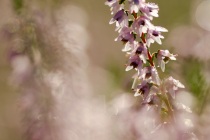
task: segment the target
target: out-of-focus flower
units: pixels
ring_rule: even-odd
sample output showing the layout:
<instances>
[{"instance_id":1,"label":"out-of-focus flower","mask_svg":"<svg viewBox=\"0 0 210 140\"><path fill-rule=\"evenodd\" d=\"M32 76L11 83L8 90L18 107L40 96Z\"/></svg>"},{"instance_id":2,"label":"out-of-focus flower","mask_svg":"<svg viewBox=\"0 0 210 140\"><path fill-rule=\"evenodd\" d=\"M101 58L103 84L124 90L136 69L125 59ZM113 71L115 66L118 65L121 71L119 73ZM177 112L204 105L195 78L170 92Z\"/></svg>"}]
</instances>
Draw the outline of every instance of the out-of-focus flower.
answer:
<instances>
[{"instance_id":1,"label":"out-of-focus flower","mask_svg":"<svg viewBox=\"0 0 210 140\"><path fill-rule=\"evenodd\" d=\"M185 88L185 86L177 80L176 80L172 77L170 76L169 78L165 79L164 84L164 86L167 91L171 96L173 98L175 98L175 94L178 89L181 88Z\"/></svg>"},{"instance_id":2,"label":"out-of-focus flower","mask_svg":"<svg viewBox=\"0 0 210 140\"><path fill-rule=\"evenodd\" d=\"M193 55L197 57L197 55L195 54L193 54L194 46L198 46L198 45L197 45L200 41L201 40L206 36L204 32L198 28L197 27L189 26L179 26L172 30L167 41L169 45L173 46L175 50L176 53L183 57L193 56ZM202 50L201 52L199 46L198 48L199 52L197 52L195 53L203 52ZM210 51L204 51L204 52L207 53ZM201 53L199 53L203 55L201 56L206 56ZM187 42L186 40L187 37Z\"/></svg>"},{"instance_id":3,"label":"out-of-focus flower","mask_svg":"<svg viewBox=\"0 0 210 140\"><path fill-rule=\"evenodd\" d=\"M210 52L209 50L210 46L209 41L210 35L210 31L209 33L205 33L203 37L201 38L199 39L201 40L197 40L197 43L192 46L191 45L191 50L190 50L192 54L192 56L199 59L199 60L206 61L210 60Z\"/></svg>"},{"instance_id":4,"label":"out-of-focus flower","mask_svg":"<svg viewBox=\"0 0 210 140\"><path fill-rule=\"evenodd\" d=\"M23 84L25 82L29 80L31 76L33 70L33 66L32 66L30 61L28 57L27 56L22 54L23 55L17 55L16 53L15 57L13 52L13 55L11 59L11 65L13 69L13 72L11 77L12 79L11 81L13 85L18 85L18 86Z\"/></svg>"},{"instance_id":5,"label":"out-of-focus flower","mask_svg":"<svg viewBox=\"0 0 210 140\"><path fill-rule=\"evenodd\" d=\"M209 26L210 19L210 15L207 13L209 13L210 5L210 1L208 0L204 0L206 1L201 1L197 7L197 9L195 11L195 16L194 14L197 23L200 27L208 31L210 31L210 24Z\"/></svg>"}]
</instances>

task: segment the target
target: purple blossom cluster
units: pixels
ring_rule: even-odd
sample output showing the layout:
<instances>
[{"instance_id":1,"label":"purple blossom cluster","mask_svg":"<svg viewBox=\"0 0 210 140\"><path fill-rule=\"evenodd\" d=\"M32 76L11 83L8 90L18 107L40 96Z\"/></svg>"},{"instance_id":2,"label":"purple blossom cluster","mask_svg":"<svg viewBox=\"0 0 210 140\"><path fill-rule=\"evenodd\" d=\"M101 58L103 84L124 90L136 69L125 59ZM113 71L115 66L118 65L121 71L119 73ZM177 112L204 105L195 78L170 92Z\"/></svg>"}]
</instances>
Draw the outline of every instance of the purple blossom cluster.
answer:
<instances>
[{"instance_id":1,"label":"purple blossom cluster","mask_svg":"<svg viewBox=\"0 0 210 140\"><path fill-rule=\"evenodd\" d=\"M169 31L165 28L160 26L156 26L151 23L154 17L159 17L158 13L159 9L158 5L154 3L149 3L144 0L109 0L104 3L111 8L111 13L113 16L109 23L111 24L116 23L116 31L120 34L114 41L122 41L124 45L122 51L126 53L128 57L128 62L125 70L128 71L133 69L136 70L136 74L133 76L134 80L132 88L135 92L134 96L142 96L143 104L155 105L162 106L162 101L166 101L163 104L168 107L167 109L168 111L172 110L170 106L167 102L171 99L175 98L175 94L179 88L184 88L184 85L177 80L170 76L171 77L161 80L158 73L157 68L159 66L164 73L165 69L165 65L171 60L176 60L176 55L172 54L167 50L158 50L157 52L151 53L150 50L151 44L155 43L155 42L161 45L162 43L161 39L165 38L161 33ZM126 10L125 7L130 7Z\"/></svg>"}]
</instances>

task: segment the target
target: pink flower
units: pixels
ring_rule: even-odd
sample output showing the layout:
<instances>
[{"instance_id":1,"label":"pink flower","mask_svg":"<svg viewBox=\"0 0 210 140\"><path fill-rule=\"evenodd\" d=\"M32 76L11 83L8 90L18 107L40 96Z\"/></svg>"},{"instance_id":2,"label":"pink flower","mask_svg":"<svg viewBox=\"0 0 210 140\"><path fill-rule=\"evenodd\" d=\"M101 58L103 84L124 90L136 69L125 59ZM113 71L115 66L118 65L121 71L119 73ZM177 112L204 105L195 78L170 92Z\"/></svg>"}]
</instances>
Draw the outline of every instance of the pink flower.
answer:
<instances>
[{"instance_id":1,"label":"pink flower","mask_svg":"<svg viewBox=\"0 0 210 140\"><path fill-rule=\"evenodd\" d=\"M147 33L148 29L152 27L153 26L150 22L147 17L143 16L138 17L135 21L134 19L134 22L132 26L136 33L141 37L142 33Z\"/></svg>"},{"instance_id":2,"label":"pink flower","mask_svg":"<svg viewBox=\"0 0 210 140\"><path fill-rule=\"evenodd\" d=\"M139 71L142 69L143 63L143 62L138 55L134 55L129 58L129 63L127 64L130 64L126 67L126 71L128 71L132 69L135 69Z\"/></svg>"},{"instance_id":3,"label":"pink flower","mask_svg":"<svg viewBox=\"0 0 210 140\"><path fill-rule=\"evenodd\" d=\"M134 41L134 36L131 29L129 27L125 26L123 28L119 30L119 36L114 40L116 41L118 41L129 42L127 41L132 42Z\"/></svg>"},{"instance_id":4,"label":"pink flower","mask_svg":"<svg viewBox=\"0 0 210 140\"><path fill-rule=\"evenodd\" d=\"M158 88L152 85L154 84L149 82L151 82L151 80L143 80L137 87L137 89L134 95L135 97L138 96L142 95L143 99L142 105L143 104L152 104L156 103L158 99L157 98L156 93L158 92Z\"/></svg>"},{"instance_id":5,"label":"pink flower","mask_svg":"<svg viewBox=\"0 0 210 140\"><path fill-rule=\"evenodd\" d=\"M123 4L119 4L119 0L109 0L105 2L105 5L107 5L112 8L109 9L111 10L111 14L115 14L120 10L124 8L124 5Z\"/></svg>"},{"instance_id":6,"label":"pink flower","mask_svg":"<svg viewBox=\"0 0 210 140\"><path fill-rule=\"evenodd\" d=\"M141 7L145 4L145 0L129 0L130 8L130 12L133 13L138 13Z\"/></svg>"},{"instance_id":7,"label":"pink flower","mask_svg":"<svg viewBox=\"0 0 210 140\"><path fill-rule=\"evenodd\" d=\"M159 16L158 13L159 9L158 5L157 5L154 3L147 3L140 9L143 14L151 20L154 18L152 17L158 17Z\"/></svg>"},{"instance_id":8,"label":"pink flower","mask_svg":"<svg viewBox=\"0 0 210 140\"><path fill-rule=\"evenodd\" d=\"M141 42L139 42L135 49L133 51L137 54L138 54L141 59L142 59L144 63L146 63L147 55L147 49L145 44Z\"/></svg>"},{"instance_id":9,"label":"pink flower","mask_svg":"<svg viewBox=\"0 0 210 140\"><path fill-rule=\"evenodd\" d=\"M141 82L142 83L138 85L137 88L136 92L134 96L144 95L144 97L147 97L150 91L150 89L152 85L146 80L145 80Z\"/></svg>"},{"instance_id":10,"label":"pink flower","mask_svg":"<svg viewBox=\"0 0 210 140\"><path fill-rule=\"evenodd\" d=\"M124 27L124 26L128 26L128 18L124 10L123 9L119 11L118 11L110 21L109 24L112 24L116 22L116 30L118 30Z\"/></svg>"},{"instance_id":11,"label":"pink flower","mask_svg":"<svg viewBox=\"0 0 210 140\"><path fill-rule=\"evenodd\" d=\"M135 55L135 54L139 55L140 59L145 63L146 63L147 55L147 49L145 44L141 42L140 42L132 41L134 42L129 43L131 42L127 42L125 45L125 47L121 50L127 52L127 54L131 55ZM131 52L128 52L129 51Z\"/></svg>"},{"instance_id":12,"label":"pink flower","mask_svg":"<svg viewBox=\"0 0 210 140\"><path fill-rule=\"evenodd\" d=\"M148 66L146 67L145 67L140 71L139 76L140 79L151 79L151 82L156 83L154 84L160 85L160 81L156 68L152 66Z\"/></svg>"},{"instance_id":13,"label":"pink flower","mask_svg":"<svg viewBox=\"0 0 210 140\"><path fill-rule=\"evenodd\" d=\"M171 76L164 81L164 85L166 90L171 96L173 98L175 98L175 94L178 89L181 88L185 88L185 86L177 80L176 80L172 77Z\"/></svg>"},{"instance_id":14,"label":"pink flower","mask_svg":"<svg viewBox=\"0 0 210 140\"><path fill-rule=\"evenodd\" d=\"M157 54L158 64L161 68L161 69L164 73L165 69L165 64L168 63L169 60L176 60L176 55L171 54L168 50L159 50Z\"/></svg>"},{"instance_id":15,"label":"pink flower","mask_svg":"<svg viewBox=\"0 0 210 140\"><path fill-rule=\"evenodd\" d=\"M129 54L131 53L128 51L134 51L132 50L136 47L134 46L137 46L138 42L134 40L134 41L129 42L125 43L125 45L123 49L122 50L123 52L127 52Z\"/></svg>"},{"instance_id":16,"label":"pink flower","mask_svg":"<svg viewBox=\"0 0 210 140\"><path fill-rule=\"evenodd\" d=\"M147 37L147 45L150 46L150 44L155 42L155 41L159 44L161 45L162 43L161 39L165 38L161 35L161 32L167 32L169 31L165 28L158 26L153 26L155 27L151 27L148 32Z\"/></svg>"}]
</instances>

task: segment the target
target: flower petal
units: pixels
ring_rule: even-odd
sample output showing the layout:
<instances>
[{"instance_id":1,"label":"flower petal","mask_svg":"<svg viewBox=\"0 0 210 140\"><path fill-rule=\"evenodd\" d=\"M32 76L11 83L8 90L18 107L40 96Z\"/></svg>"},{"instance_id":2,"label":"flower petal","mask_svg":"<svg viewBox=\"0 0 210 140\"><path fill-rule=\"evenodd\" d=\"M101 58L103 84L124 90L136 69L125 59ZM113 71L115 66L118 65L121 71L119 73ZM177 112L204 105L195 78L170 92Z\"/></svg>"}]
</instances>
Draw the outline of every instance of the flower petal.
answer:
<instances>
[{"instance_id":1,"label":"flower petal","mask_svg":"<svg viewBox=\"0 0 210 140\"><path fill-rule=\"evenodd\" d=\"M125 71L129 71L134 68L132 67L134 66L130 66L130 65L126 67Z\"/></svg>"},{"instance_id":2,"label":"flower petal","mask_svg":"<svg viewBox=\"0 0 210 140\"><path fill-rule=\"evenodd\" d=\"M164 72L165 70L165 62L162 60L160 60L160 66L162 71Z\"/></svg>"}]
</instances>

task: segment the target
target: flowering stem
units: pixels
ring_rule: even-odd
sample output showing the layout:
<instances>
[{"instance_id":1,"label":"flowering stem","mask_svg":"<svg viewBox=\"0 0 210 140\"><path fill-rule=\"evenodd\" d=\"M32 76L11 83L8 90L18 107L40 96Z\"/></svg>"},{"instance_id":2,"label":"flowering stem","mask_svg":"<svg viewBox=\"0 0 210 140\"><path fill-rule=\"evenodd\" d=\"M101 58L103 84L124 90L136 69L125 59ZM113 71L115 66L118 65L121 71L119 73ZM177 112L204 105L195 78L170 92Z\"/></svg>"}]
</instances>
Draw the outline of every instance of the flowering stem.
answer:
<instances>
[{"instance_id":1,"label":"flowering stem","mask_svg":"<svg viewBox=\"0 0 210 140\"><path fill-rule=\"evenodd\" d=\"M168 113L172 116L174 116L172 106L169 102L174 101L169 99L167 94L170 94L173 98L175 93L178 88L185 88L179 81L174 79L171 77L161 80L158 73L154 59L156 59L158 64L156 65L161 68L164 73L165 69L165 64L170 60L176 60L175 55L171 54L168 50L158 50L157 52L151 53L149 49L151 44L156 42L161 45L162 43L161 39L164 38L161 33L163 32L167 32L168 30L160 26L156 26L151 23L154 17L158 17L159 6L154 3L147 3L146 0L108 0L104 3L111 8L111 12L113 16L109 23L111 24L116 23L116 31L118 31L119 35L115 40L124 42L124 47L122 50L128 54L129 58L127 66L125 70L128 71L134 69L138 72L135 76L132 88L135 92L134 96L143 96L143 103L151 104L157 105L162 107L165 106L168 108ZM125 9L128 3L129 10ZM164 102L166 104L160 104L160 102ZM131 20L130 18L132 14L133 18ZM138 41L137 37L138 38L142 41ZM159 96L156 94L160 92Z\"/></svg>"}]
</instances>

